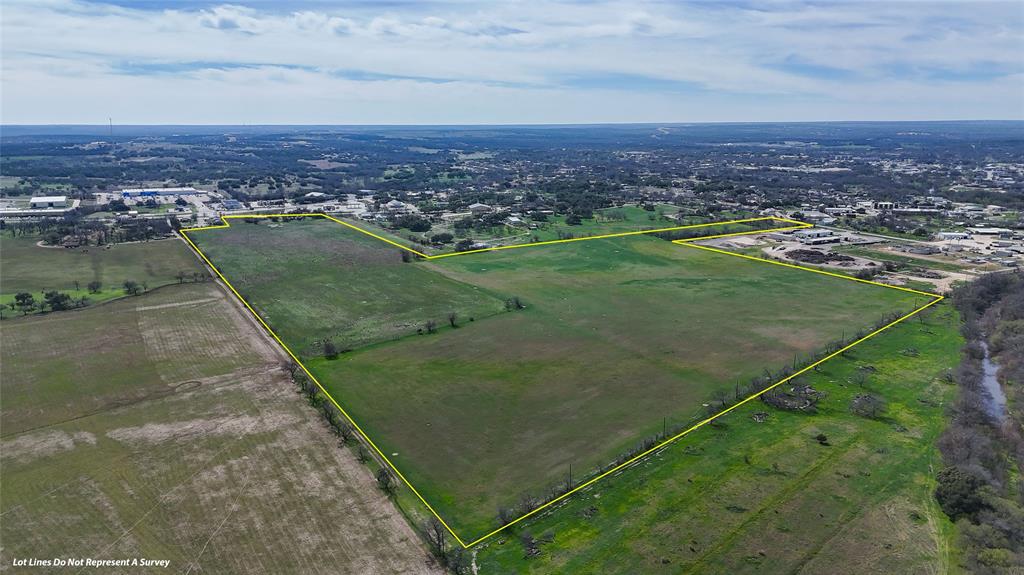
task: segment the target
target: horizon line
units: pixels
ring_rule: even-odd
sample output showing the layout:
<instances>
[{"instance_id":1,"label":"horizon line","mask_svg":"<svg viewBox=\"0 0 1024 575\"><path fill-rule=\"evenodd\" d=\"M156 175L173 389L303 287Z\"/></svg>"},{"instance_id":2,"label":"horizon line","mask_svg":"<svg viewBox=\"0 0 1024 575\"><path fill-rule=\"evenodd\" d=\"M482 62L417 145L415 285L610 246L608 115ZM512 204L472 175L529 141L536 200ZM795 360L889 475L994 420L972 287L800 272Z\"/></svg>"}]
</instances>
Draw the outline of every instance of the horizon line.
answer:
<instances>
[{"instance_id":1,"label":"horizon line","mask_svg":"<svg viewBox=\"0 0 1024 575\"><path fill-rule=\"evenodd\" d=\"M877 124L918 123L1024 123L1024 118L990 118L988 119L933 119L871 120L722 120L681 121L593 122L505 122L483 123L291 123L133 123L112 124L116 127L219 127L223 126L236 127L496 127L539 127L612 126L676 126L701 125L774 124ZM8 123L0 122L0 127L95 127L110 128L110 123Z\"/></svg>"}]
</instances>

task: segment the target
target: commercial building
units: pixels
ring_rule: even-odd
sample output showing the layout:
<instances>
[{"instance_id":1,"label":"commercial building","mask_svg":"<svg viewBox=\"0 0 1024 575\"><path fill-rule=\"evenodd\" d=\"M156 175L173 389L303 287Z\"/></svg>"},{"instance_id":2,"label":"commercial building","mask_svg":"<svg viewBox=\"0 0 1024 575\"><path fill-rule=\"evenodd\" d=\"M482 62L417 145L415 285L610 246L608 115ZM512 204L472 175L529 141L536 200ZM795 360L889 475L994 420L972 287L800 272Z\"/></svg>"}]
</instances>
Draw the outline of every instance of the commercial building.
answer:
<instances>
[{"instance_id":1,"label":"commercial building","mask_svg":"<svg viewBox=\"0 0 1024 575\"><path fill-rule=\"evenodd\" d=\"M30 206L32 209L55 208L67 208L67 196L42 196L40 197L33 197L30 201Z\"/></svg>"}]
</instances>

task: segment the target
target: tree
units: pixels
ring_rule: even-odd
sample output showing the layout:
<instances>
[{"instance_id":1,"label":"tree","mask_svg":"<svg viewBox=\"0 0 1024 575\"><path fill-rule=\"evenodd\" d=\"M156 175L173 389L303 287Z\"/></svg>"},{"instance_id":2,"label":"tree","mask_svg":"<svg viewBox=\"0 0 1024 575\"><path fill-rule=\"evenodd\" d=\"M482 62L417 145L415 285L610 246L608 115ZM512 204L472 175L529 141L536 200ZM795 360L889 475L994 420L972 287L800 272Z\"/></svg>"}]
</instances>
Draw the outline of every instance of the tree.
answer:
<instances>
[{"instance_id":1,"label":"tree","mask_svg":"<svg viewBox=\"0 0 1024 575\"><path fill-rule=\"evenodd\" d=\"M457 327L457 321L458 317L456 312L448 312L447 318L450 325L453 328Z\"/></svg>"},{"instance_id":2,"label":"tree","mask_svg":"<svg viewBox=\"0 0 1024 575\"><path fill-rule=\"evenodd\" d=\"M404 263L408 263L412 261L412 255L409 251L405 250L400 250L400 252L401 258Z\"/></svg>"},{"instance_id":3,"label":"tree","mask_svg":"<svg viewBox=\"0 0 1024 575\"><path fill-rule=\"evenodd\" d=\"M123 287L125 294L130 295L138 295L141 291L141 287L136 281L128 280L123 283Z\"/></svg>"},{"instance_id":4,"label":"tree","mask_svg":"<svg viewBox=\"0 0 1024 575\"><path fill-rule=\"evenodd\" d=\"M348 423L344 421L339 421L337 428L338 434L344 443L349 443L353 437L354 432L354 428Z\"/></svg>"},{"instance_id":5,"label":"tree","mask_svg":"<svg viewBox=\"0 0 1024 575\"><path fill-rule=\"evenodd\" d=\"M71 297L65 293L54 291L49 291L44 294L44 302L54 311L61 311L69 309L72 307Z\"/></svg>"},{"instance_id":6,"label":"tree","mask_svg":"<svg viewBox=\"0 0 1024 575\"><path fill-rule=\"evenodd\" d=\"M515 517L515 513L513 509L506 507L499 507L497 513L497 517L499 525L503 526L511 522Z\"/></svg>"},{"instance_id":7,"label":"tree","mask_svg":"<svg viewBox=\"0 0 1024 575\"><path fill-rule=\"evenodd\" d=\"M432 320L428 320L425 324L425 328L427 332L428 333L432 334L436 332L436 321Z\"/></svg>"},{"instance_id":8,"label":"tree","mask_svg":"<svg viewBox=\"0 0 1024 575\"><path fill-rule=\"evenodd\" d=\"M727 390L719 388L714 390L712 396L715 401L719 402L722 408L726 406L729 394Z\"/></svg>"},{"instance_id":9,"label":"tree","mask_svg":"<svg viewBox=\"0 0 1024 575\"><path fill-rule=\"evenodd\" d=\"M456 243L455 250L461 252L465 251L469 251L473 247L474 241L470 239L463 239Z\"/></svg>"},{"instance_id":10,"label":"tree","mask_svg":"<svg viewBox=\"0 0 1024 575\"><path fill-rule=\"evenodd\" d=\"M853 378L854 383L863 388L867 381L869 376L870 370L865 368L864 366L860 366L855 370Z\"/></svg>"},{"instance_id":11,"label":"tree","mask_svg":"<svg viewBox=\"0 0 1024 575\"><path fill-rule=\"evenodd\" d=\"M874 419L881 417L885 412L887 407L883 399L873 395L867 394L856 395L851 401L850 406L851 412L859 416Z\"/></svg>"},{"instance_id":12,"label":"tree","mask_svg":"<svg viewBox=\"0 0 1024 575\"><path fill-rule=\"evenodd\" d=\"M327 359L332 360L337 359L339 353L336 344L334 344L332 340L326 340L323 345L324 357Z\"/></svg>"},{"instance_id":13,"label":"tree","mask_svg":"<svg viewBox=\"0 0 1024 575\"><path fill-rule=\"evenodd\" d=\"M442 523L436 517L432 517L426 524L424 528L430 549L443 565L446 565L448 560L448 535Z\"/></svg>"},{"instance_id":14,"label":"tree","mask_svg":"<svg viewBox=\"0 0 1024 575\"><path fill-rule=\"evenodd\" d=\"M382 466L376 473L376 479L379 487L385 492L389 494L392 494L395 488L394 478L387 468Z\"/></svg>"},{"instance_id":15,"label":"tree","mask_svg":"<svg viewBox=\"0 0 1024 575\"><path fill-rule=\"evenodd\" d=\"M87 283L87 288L90 293L98 293L102 287L101 282L94 280Z\"/></svg>"},{"instance_id":16,"label":"tree","mask_svg":"<svg viewBox=\"0 0 1024 575\"><path fill-rule=\"evenodd\" d=\"M449 570L455 575L469 575L473 572L471 556L461 547L455 547L449 552L448 563Z\"/></svg>"},{"instance_id":17,"label":"tree","mask_svg":"<svg viewBox=\"0 0 1024 575\"><path fill-rule=\"evenodd\" d=\"M454 237L451 233L444 232L442 233L434 234L430 239L432 243L437 244L445 244L449 243L453 241Z\"/></svg>"},{"instance_id":18,"label":"tree","mask_svg":"<svg viewBox=\"0 0 1024 575\"><path fill-rule=\"evenodd\" d=\"M953 465L944 469L937 474L938 484L935 494L936 499L945 513L954 521L962 516L970 517L986 507L984 500L979 492L984 483L981 479Z\"/></svg>"},{"instance_id":19,"label":"tree","mask_svg":"<svg viewBox=\"0 0 1024 575\"><path fill-rule=\"evenodd\" d=\"M178 271L175 275L174 277L178 280L179 284L183 283L187 275L184 271Z\"/></svg>"},{"instance_id":20,"label":"tree","mask_svg":"<svg viewBox=\"0 0 1024 575\"><path fill-rule=\"evenodd\" d=\"M33 294L26 292L20 292L15 295L15 306L25 315L26 315L35 308L35 300Z\"/></svg>"},{"instance_id":21,"label":"tree","mask_svg":"<svg viewBox=\"0 0 1024 575\"><path fill-rule=\"evenodd\" d=\"M431 230L431 223L424 218L411 214L401 216L395 220L395 225L400 228L405 228L415 232L425 232Z\"/></svg>"},{"instance_id":22,"label":"tree","mask_svg":"<svg viewBox=\"0 0 1024 575\"><path fill-rule=\"evenodd\" d=\"M517 295L511 298L508 298L505 302L505 307L506 311L509 311L525 309L525 306Z\"/></svg>"}]
</instances>

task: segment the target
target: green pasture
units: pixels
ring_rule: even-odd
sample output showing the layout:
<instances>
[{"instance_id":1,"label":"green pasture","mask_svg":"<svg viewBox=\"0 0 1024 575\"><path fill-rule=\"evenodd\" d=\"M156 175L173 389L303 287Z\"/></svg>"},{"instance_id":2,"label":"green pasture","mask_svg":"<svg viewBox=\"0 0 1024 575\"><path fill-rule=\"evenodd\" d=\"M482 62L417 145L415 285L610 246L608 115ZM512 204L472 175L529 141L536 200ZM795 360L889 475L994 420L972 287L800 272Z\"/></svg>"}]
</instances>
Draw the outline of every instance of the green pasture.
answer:
<instances>
[{"instance_id":1,"label":"green pasture","mask_svg":"<svg viewBox=\"0 0 1024 575\"><path fill-rule=\"evenodd\" d=\"M496 509L545 492L568 477L570 464L577 481L656 432L693 421L717 393L730 394L766 369L775 371L809 356L827 343L867 328L887 312L908 311L928 300L920 296L692 249L651 237L616 238L469 255L428 262L403 263L396 249L321 219L275 225L234 223L230 229L193 233L202 248L293 349L305 354L305 363L421 492L468 539L496 527ZM336 361L316 355L314 342L327 335L357 344ZM417 335L415 327L431 317L439 319L438 333ZM503 300L518 297L526 309L504 311ZM444 319L447 310L458 311L454 330Z\"/></svg>"},{"instance_id":2,"label":"green pasture","mask_svg":"<svg viewBox=\"0 0 1024 575\"><path fill-rule=\"evenodd\" d=\"M11 304L17 292L30 292L38 302L45 291L55 290L67 293L75 298L87 297L92 304L124 295L122 284L127 280L144 283L151 289L178 282L176 276L180 271L189 274L204 270L189 248L177 239L76 248L42 247L37 245L41 238L37 236L10 237L8 233L0 236L0 305ZM103 284L99 293L89 293L87 286L93 280ZM4 313L5 318L20 314L8 308Z\"/></svg>"},{"instance_id":3,"label":"green pasture","mask_svg":"<svg viewBox=\"0 0 1024 575\"><path fill-rule=\"evenodd\" d=\"M800 380L828 394L815 415L776 410L754 401L640 463L588 488L554 509L502 533L480 546L476 558L481 573L794 573L809 574L856 573L956 573L955 529L933 499L935 470L943 464L934 443L944 426L944 411L956 395L956 388L944 376L957 362L960 339L956 311L942 304L922 322L912 318L835 359ZM877 421L854 416L847 407L853 395L871 393L886 400L889 412ZM856 370L874 369L863 386L857 383ZM533 541L541 553L529 557L524 541ZM757 412L769 414L763 424L752 420ZM828 445L821 445L814 437L825 433Z\"/></svg>"},{"instance_id":4,"label":"green pasture","mask_svg":"<svg viewBox=\"0 0 1024 575\"><path fill-rule=\"evenodd\" d=\"M415 263L403 262L400 249L325 219L308 218L278 223L266 219L255 225L234 219L230 228L192 232L188 234L239 292L260 311L261 316L296 353L310 358L322 352L321 342L329 338L341 349L416 335L430 320L443 327L451 311L463 318L480 319L499 312L503 307L503 301L486 290L432 272Z\"/></svg>"}]
</instances>

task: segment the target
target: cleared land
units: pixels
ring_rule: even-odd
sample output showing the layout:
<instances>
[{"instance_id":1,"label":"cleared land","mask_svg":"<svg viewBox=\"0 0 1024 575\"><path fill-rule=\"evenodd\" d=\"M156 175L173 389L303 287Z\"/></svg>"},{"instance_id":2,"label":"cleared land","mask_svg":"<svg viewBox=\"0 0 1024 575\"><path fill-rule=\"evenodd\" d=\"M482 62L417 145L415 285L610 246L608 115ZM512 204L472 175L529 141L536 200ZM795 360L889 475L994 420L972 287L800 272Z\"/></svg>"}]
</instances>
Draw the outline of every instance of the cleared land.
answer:
<instances>
[{"instance_id":1,"label":"cleared land","mask_svg":"<svg viewBox=\"0 0 1024 575\"><path fill-rule=\"evenodd\" d=\"M767 368L774 370L873 323L886 312L907 311L927 301L919 296L695 250L648 237L619 238L462 256L429 263L401 263L394 250L328 221L311 220L273 227L235 224L228 229L195 233L192 237L231 281L256 284L252 276L274 277L275 298L235 284L255 307L268 315L273 328L292 322L291 333L277 332L294 350L305 354L304 362L429 501L465 538L496 527L495 511L528 496L538 496L566 478L571 463L578 480L654 433L691 421L717 391L729 393ZM288 316L321 304L314 290L292 288L292 282L306 282L299 274L285 274L273 260L250 267L246 248L279 249L279 242L287 244L288 266L316 275L321 286L347 282L416 299L418 284L398 284L406 278L374 279L374 268L322 264L325 253L374 250L413 277L437 276L498 301L515 296L525 303L527 309L498 313L421 337L408 325L405 338L364 346L331 362L309 353L309 335ZM403 313L421 323L455 307L431 294ZM334 318L380 316L381 310L361 307L359 298L336 298ZM290 239L297 229L321 228L313 235L332 242L308 249Z\"/></svg>"},{"instance_id":2,"label":"cleared land","mask_svg":"<svg viewBox=\"0 0 1024 575\"><path fill-rule=\"evenodd\" d=\"M0 430L0 571L12 571L13 557L140 557L171 560L169 573L434 573L423 546L399 512L376 486L370 469L358 463L349 450L343 450L288 379L278 350L215 283L174 286L78 311L14 319L1 324L2 350ZM179 242L164 244L163 258L192 258L186 247Z\"/></svg>"},{"instance_id":3,"label":"cleared land","mask_svg":"<svg viewBox=\"0 0 1024 575\"><path fill-rule=\"evenodd\" d=\"M955 528L933 500L934 470L943 464L934 442L944 426L944 411L957 390L943 375L956 364L960 344L958 315L949 306L941 305L922 323L915 319L896 326L800 379L829 394L815 415L777 411L757 402L741 407L716 424L613 477L598 483L556 508L489 541L478 550L477 560L481 573L733 573L868 574L959 572L954 548ZM872 421L851 414L846 405L861 392L882 397L890 406L886 417ZM521 540L539 540L540 555L529 557ZM862 387L856 383L856 371L869 366L875 370ZM757 411L770 414L763 424L751 420ZM813 438L824 432L830 445L821 445Z\"/></svg>"},{"instance_id":4,"label":"cleared land","mask_svg":"<svg viewBox=\"0 0 1024 575\"><path fill-rule=\"evenodd\" d=\"M24 291L31 293L40 301L42 291L56 290L78 297L87 297L92 303L123 296L122 284L127 280L146 283L150 289L179 282L175 276L180 273L206 272L192 255L178 246L179 241L174 239L112 245L108 247L91 246L83 248L38 247L40 236L20 236L15 238L5 235L0 240L0 306L12 302L16 293ZM90 293L86 286L92 281L99 281L103 285L99 293ZM14 311L5 310L4 316L21 315Z\"/></svg>"}]
</instances>

